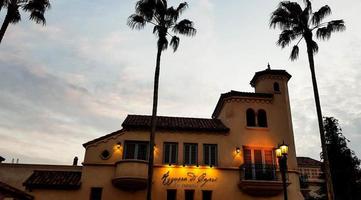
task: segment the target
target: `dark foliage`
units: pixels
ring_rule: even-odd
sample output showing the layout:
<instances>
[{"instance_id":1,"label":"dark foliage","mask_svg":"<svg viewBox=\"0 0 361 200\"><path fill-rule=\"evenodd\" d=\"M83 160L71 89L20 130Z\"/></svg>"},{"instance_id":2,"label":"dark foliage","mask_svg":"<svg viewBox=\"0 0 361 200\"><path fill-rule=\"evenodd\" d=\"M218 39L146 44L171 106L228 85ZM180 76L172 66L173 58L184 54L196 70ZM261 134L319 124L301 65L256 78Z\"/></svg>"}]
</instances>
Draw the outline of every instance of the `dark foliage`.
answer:
<instances>
[{"instance_id":1,"label":"dark foliage","mask_svg":"<svg viewBox=\"0 0 361 200\"><path fill-rule=\"evenodd\" d=\"M6 15L1 28L0 33L0 42L1 42L4 35L9 24L15 24L21 21L20 9L21 9L25 12L29 12L29 19L35 22L36 23L44 25L46 24L46 20L44 15L46 10L50 8L50 4L49 0L0 0L0 11L4 9L6 9Z\"/></svg>"},{"instance_id":2,"label":"dark foliage","mask_svg":"<svg viewBox=\"0 0 361 200\"><path fill-rule=\"evenodd\" d=\"M282 31L276 44L283 48L289 45L293 40L298 40L296 44L293 47L290 57L291 60L294 60L298 58L299 52L298 46L300 42L304 39L310 49L314 54L318 52L318 46L316 42L312 39L312 32L316 31L316 37L323 40L330 39L331 33L345 30L344 20L334 20L326 22L322 22L323 19L331 14L331 8L327 5L322 7L317 11L313 13L311 3L309 0L305 0L305 6L303 10L297 2L283 1L281 2L276 10L272 13L270 21L270 27L273 28L279 27Z\"/></svg>"},{"instance_id":3,"label":"dark foliage","mask_svg":"<svg viewBox=\"0 0 361 200\"><path fill-rule=\"evenodd\" d=\"M332 117L325 117L324 120L324 124L326 141L330 164L331 173L334 186L335 200L361 200L361 176L360 161L352 150L348 148L347 143L349 142L342 133L342 129L339 125L338 120Z\"/></svg>"}]
</instances>

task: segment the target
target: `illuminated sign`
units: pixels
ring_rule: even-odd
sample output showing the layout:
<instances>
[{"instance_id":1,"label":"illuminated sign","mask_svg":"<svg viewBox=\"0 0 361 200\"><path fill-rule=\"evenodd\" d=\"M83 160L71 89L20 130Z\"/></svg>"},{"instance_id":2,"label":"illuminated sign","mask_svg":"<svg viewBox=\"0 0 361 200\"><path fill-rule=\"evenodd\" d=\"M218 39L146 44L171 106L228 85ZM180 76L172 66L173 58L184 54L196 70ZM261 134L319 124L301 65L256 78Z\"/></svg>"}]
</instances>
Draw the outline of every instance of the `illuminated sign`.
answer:
<instances>
[{"instance_id":1,"label":"illuminated sign","mask_svg":"<svg viewBox=\"0 0 361 200\"><path fill-rule=\"evenodd\" d=\"M161 179L163 185L168 186L172 185L173 186L193 187L201 186L200 187L206 186L205 185L208 183L216 182L217 180L217 178L208 176L207 173L204 172L204 173L197 174L193 172L187 172L185 176L175 177L170 175L170 171L167 171L167 172L163 174Z\"/></svg>"}]
</instances>

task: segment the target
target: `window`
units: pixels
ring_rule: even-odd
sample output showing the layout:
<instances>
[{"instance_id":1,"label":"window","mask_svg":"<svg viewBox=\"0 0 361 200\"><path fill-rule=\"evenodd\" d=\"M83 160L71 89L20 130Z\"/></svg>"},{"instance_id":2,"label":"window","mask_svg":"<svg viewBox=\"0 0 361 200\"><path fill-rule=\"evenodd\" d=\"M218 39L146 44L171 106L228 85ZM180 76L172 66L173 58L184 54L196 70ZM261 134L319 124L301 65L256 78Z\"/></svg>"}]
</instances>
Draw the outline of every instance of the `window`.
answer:
<instances>
[{"instance_id":1,"label":"window","mask_svg":"<svg viewBox=\"0 0 361 200\"><path fill-rule=\"evenodd\" d=\"M163 162L166 164L177 164L178 150L178 145L177 143L165 142L164 145L164 157Z\"/></svg>"},{"instance_id":2,"label":"window","mask_svg":"<svg viewBox=\"0 0 361 200\"><path fill-rule=\"evenodd\" d=\"M90 200L101 200L102 192L102 188L98 187L93 187L92 189L91 187L90 196Z\"/></svg>"},{"instance_id":3,"label":"window","mask_svg":"<svg viewBox=\"0 0 361 200\"><path fill-rule=\"evenodd\" d=\"M207 190L203 190L202 193L202 200L212 200L212 191Z\"/></svg>"},{"instance_id":4,"label":"window","mask_svg":"<svg viewBox=\"0 0 361 200\"><path fill-rule=\"evenodd\" d=\"M207 165L212 166L216 166L217 164L217 144L204 144L203 149L204 156L203 154L204 162L204 164Z\"/></svg>"},{"instance_id":5,"label":"window","mask_svg":"<svg viewBox=\"0 0 361 200\"><path fill-rule=\"evenodd\" d=\"M262 127L266 127L268 126L267 122L267 118L266 111L262 109L258 110L257 115L256 114L253 109L249 108L248 110L247 108L246 115L247 127L256 127L254 126Z\"/></svg>"},{"instance_id":6,"label":"window","mask_svg":"<svg viewBox=\"0 0 361 200\"><path fill-rule=\"evenodd\" d=\"M274 82L273 87L274 91L276 92L280 92L280 87L278 82Z\"/></svg>"},{"instance_id":7,"label":"window","mask_svg":"<svg viewBox=\"0 0 361 200\"><path fill-rule=\"evenodd\" d=\"M107 150L103 150L101 154L100 153L100 157L104 160L106 160L110 158L111 157L111 153Z\"/></svg>"},{"instance_id":8,"label":"window","mask_svg":"<svg viewBox=\"0 0 361 200\"><path fill-rule=\"evenodd\" d=\"M253 109L247 109L246 114L247 126L250 127L256 126L255 115L255 113Z\"/></svg>"},{"instance_id":9,"label":"window","mask_svg":"<svg viewBox=\"0 0 361 200\"><path fill-rule=\"evenodd\" d=\"M198 156L198 152L197 149L198 145L197 144L189 143L185 143L184 146L184 164L187 165L197 165L198 161L197 154Z\"/></svg>"},{"instance_id":10,"label":"window","mask_svg":"<svg viewBox=\"0 0 361 200\"><path fill-rule=\"evenodd\" d=\"M168 189L167 192L167 200L176 200L176 194L177 190L175 189Z\"/></svg>"},{"instance_id":11,"label":"window","mask_svg":"<svg viewBox=\"0 0 361 200\"><path fill-rule=\"evenodd\" d=\"M273 180L276 178L275 173L276 167L274 163L274 159L273 150L271 149L253 149L245 148L244 151L244 178L248 180Z\"/></svg>"},{"instance_id":12,"label":"window","mask_svg":"<svg viewBox=\"0 0 361 200\"><path fill-rule=\"evenodd\" d=\"M148 154L148 142L134 141L125 141L125 148L124 159L132 159L143 160L147 160Z\"/></svg>"},{"instance_id":13,"label":"window","mask_svg":"<svg viewBox=\"0 0 361 200\"><path fill-rule=\"evenodd\" d=\"M257 115L257 119L259 127L267 127L267 119L266 112L263 110L259 110Z\"/></svg>"},{"instance_id":14,"label":"window","mask_svg":"<svg viewBox=\"0 0 361 200\"><path fill-rule=\"evenodd\" d=\"M194 190L185 190L185 200L194 200Z\"/></svg>"}]
</instances>

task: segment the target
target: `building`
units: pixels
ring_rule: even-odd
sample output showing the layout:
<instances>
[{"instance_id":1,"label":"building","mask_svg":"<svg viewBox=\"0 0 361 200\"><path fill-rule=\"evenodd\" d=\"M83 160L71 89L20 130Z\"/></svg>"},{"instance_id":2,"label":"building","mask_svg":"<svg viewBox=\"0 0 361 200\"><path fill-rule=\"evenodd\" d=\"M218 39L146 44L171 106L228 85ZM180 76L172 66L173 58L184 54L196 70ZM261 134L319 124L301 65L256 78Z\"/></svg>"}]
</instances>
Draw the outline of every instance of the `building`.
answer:
<instances>
[{"instance_id":1,"label":"building","mask_svg":"<svg viewBox=\"0 0 361 200\"><path fill-rule=\"evenodd\" d=\"M322 162L316 160L308 157L297 157L298 166L300 174L300 183L301 191L305 198L306 199L310 198L311 197L319 197L327 194L321 194L326 191L320 191L321 187L325 185L325 181L323 176L322 167Z\"/></svg>"},{"instance_id":2,"label":"building","mask_svg":"<svg viewBox=\"0 0 361 200\"><path fill-rule=\"evenodd\" d=\"M189 200L208 199L279 200L283 199L282 186L275 150L282 141L289 145L287 191L290 199L295 200L303 199L300 189L298 168L297 164L289 98L287 83L292 76L284 70L276 70L266 69L255 74L250 83L256 91L252 93L233 91L221 94L211 118L204 119L198 118L176 117L163 116L158 117L155 147L149 148L148 142L151 117L142 115L128 115L122 124L122 129L83 144L86 150L82 167L72 166L65 166L36 169L23 180L21 186L12 182L11 178L7 179L6 183L24 191L31 195L37 200L54 199L90 199L94 200L129 199L145 199L146 193L147 171L147 158L150 150L155 154L155 164L153 180L153 199L160 200L184 199ZM15 165L8 164L0 164L0 180L3 180L4 172ZM12 174L7 173L8 178L22 173L24 166L17 169L13 169Z\"/></svg>"}]
</instances>

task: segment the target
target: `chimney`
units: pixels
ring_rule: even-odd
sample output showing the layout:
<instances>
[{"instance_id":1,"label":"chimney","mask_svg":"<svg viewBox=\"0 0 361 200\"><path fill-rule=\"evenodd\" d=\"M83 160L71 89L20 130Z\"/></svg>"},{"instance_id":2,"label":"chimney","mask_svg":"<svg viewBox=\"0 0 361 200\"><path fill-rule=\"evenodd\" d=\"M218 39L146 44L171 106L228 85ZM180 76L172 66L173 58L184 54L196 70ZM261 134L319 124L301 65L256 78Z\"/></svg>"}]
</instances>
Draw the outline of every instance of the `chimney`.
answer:
<instances>
[{"instance_id":1,"label":"chimney","mask_svg":"<svg viewBox=\"0 0 361 200\"><path fill-rule=\"evenodd\" d=\"M77 166L78 162L78 157L76 155L73 160L73 166Z\"/></svg>"}]
</instances>

